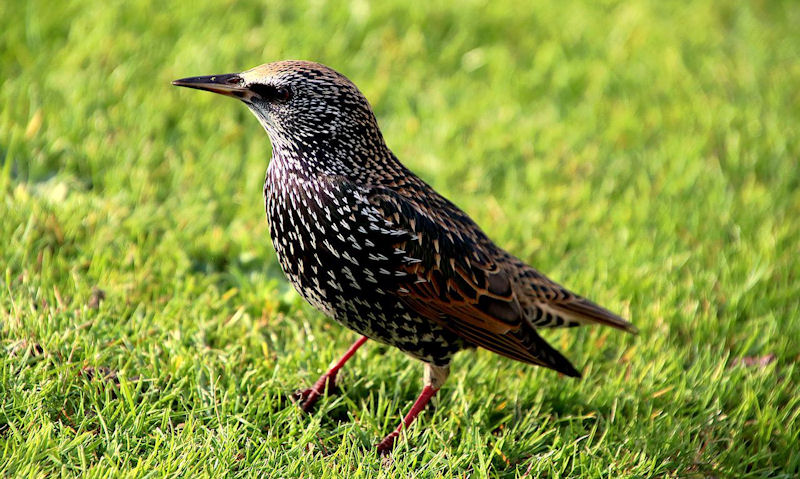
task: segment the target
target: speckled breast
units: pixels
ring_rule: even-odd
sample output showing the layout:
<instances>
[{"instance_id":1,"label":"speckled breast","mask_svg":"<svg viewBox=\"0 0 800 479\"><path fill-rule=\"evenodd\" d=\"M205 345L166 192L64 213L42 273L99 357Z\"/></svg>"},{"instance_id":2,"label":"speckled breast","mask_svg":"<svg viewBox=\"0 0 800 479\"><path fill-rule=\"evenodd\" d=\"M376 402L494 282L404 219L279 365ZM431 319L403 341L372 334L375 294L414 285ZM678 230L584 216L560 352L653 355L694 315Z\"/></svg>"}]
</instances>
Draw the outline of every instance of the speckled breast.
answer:
<instances>
[{"instance_id":1,"label":"speckled breast","mask_svg":"<svg viewBox=\"0 0 800 479\"><path fill-rule=\"evenodd\" d=\"M270 235L282 269L300 295L316 308L345 326L372 339L392 345L416 358L442 365L448 363L452 354L463 348L463 343L455 335L436 324L417 315L404 306L395 293L397 278L404 274L393 256L397 256L394 245L405 232L390 229L364 196L347 189L323 176L311 177L284 170L273 162L268 170L264 188L265 202Z\"/></svg>"}]
</instances>

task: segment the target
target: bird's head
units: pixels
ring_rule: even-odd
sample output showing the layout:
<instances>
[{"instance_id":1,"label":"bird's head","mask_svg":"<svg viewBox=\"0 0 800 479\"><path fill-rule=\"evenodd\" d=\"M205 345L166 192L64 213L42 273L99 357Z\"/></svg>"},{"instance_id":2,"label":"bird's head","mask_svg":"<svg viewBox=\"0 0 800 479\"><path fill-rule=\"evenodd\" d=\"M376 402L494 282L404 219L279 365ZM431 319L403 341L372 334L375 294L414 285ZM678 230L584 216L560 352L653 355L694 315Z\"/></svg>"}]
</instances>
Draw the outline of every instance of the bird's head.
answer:
<instances>
[{"instance_id":1,"label":"bird's head","mask_svg":"<svg viewBox=\"0 0 800 479\"><path fill-rule=\"evenodd\" d=\"M283 148L313 150L322 147L330 149L342 148L357 154L359 148L383 146L383 140L370 105L364 96L352 82L343 75L321 64L305 61L281 61L262 65L240 73L193 77L172 81L174 85L210 91L242 100L256 116L269 135L274 148Z\"/></svg>"}]
</instances>

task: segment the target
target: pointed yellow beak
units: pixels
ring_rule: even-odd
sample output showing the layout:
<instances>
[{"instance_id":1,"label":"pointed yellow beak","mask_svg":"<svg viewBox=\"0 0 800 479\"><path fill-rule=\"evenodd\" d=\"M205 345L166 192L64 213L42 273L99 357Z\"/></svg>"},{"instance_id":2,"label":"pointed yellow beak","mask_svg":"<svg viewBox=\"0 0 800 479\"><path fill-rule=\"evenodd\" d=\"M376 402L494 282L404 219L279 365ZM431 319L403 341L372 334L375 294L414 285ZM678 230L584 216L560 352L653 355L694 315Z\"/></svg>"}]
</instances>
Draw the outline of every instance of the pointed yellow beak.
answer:
<instances>
[{"instance_id":1,"label":"pointed yellow beak","mask_svg":"<svg viewBox=\"0 0 800 479\"><path fill-rule=\"evenodd\" d=\"M239 74L227 74L192 77L172 81L172 85L208 91L241 99L246 98L250 92L244 85L245 82Z\"/></svg>"}]
</instances>

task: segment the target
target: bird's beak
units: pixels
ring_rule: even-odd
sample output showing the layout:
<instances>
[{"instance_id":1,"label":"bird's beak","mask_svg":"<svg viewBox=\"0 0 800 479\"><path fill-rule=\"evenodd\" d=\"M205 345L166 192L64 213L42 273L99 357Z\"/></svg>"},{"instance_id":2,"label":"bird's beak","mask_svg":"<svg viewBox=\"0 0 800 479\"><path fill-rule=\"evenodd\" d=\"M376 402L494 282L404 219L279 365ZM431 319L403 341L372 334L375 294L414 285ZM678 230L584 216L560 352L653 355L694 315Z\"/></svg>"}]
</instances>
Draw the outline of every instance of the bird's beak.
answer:
<instances>
[{"instance_id":1,"label":"bird's beak","mask_svg":"<svg viewBox=\"0 0 800 479\"><path fill-rule=\"evenodd\" d=\"M245 82L239 74L234 73L232 74L227 74L192 77L172 81L173 85L196 89L209 91L227 96L243 99L249 94L249 90L244 86Z\"/></svg>"}]
</instances>

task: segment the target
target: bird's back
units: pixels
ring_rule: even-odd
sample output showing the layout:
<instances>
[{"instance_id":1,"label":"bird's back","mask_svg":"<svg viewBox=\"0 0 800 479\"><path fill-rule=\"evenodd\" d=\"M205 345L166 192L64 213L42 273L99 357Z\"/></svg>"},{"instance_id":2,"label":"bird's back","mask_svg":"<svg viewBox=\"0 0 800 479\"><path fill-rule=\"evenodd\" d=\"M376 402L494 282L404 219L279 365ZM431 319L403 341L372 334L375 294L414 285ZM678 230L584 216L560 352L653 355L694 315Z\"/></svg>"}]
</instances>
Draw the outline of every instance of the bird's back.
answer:
<instances>
[{"instance_id":1,"label":"bird's back","mask_svg":"<svg viewBox=\"0 0 800 479\"><path fill-rule=\"evenodd\" d=\"M522 317L535 328L570 327L593 323L602 324L635 333L636 329L632 324L615 314L563 287L494 243L466 213L401 164L397 159L393 158L400 171L396 176L403 179L402 183L393 179L389 182L383 181L384 186L396 192L412 205L417 212L430 218L438 231L437 235L458 237L471 246L472 254L485 255L498 264L508 278L512 288L522 308Z\"/></svg>"},{"instance_id":2,"label":"bird's back","mask_svg":"<svg viewBox=\"0 0 800 479\"><path fill-rule=\"evenodd\" d=\"M468 215L403 166L393 156L380 177L363 180L367 184L355 185L391 228L405 232L404 239L393 244L394 251L401 251L415 262L399 264L397 268L406 274L395 285L394 292L404 306L425 320L442 326L467 342L518 360L550 367L570 375L578 374L565 358L547 344L535 331L539 328L599 323L633 331L630 323L560 286L495 244Z\"/></svg>"}]
</instances>

